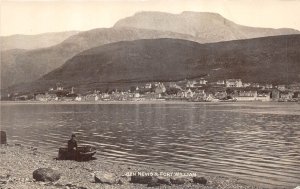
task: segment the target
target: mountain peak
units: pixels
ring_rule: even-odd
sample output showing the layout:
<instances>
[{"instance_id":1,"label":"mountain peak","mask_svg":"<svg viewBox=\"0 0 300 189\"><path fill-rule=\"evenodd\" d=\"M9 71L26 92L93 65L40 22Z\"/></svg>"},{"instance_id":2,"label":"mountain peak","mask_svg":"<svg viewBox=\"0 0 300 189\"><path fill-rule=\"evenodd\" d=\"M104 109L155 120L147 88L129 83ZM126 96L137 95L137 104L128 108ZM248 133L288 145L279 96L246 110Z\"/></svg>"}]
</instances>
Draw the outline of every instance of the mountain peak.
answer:
<instances>
[{"instance_id":1,"label":"mountain peak","mask_svg":"<svg viewBox=\"0 0 300 189\"><path fill-rule=\"evenodd\" d=\"M211 12L202 12L188 11L184 11L180 14L183 15L209 15L222 17L219 13Z\"/></svg>"},{"instance_id":2,"label":"mountain peak","mask_svg":"<svg viewBox=\"0 0 300 189\"><path fill-rule=\"evenodd\" d=\"M295 34L299 34L300 32L296 30L292 29L282 29L260 28L250 27L239 25L225 18L221 15L217 13L207 12L201 12L185 11L179 14L175 14L162 12L143 11L137 13L132 16L119 20L113 27L126 27L157 30L164 31L168 31L185 34L191 35L198 38L200 42L204 43L208 43L233 40L255 38L260 37L280 35Z\"/></svg>"}]
</instances>

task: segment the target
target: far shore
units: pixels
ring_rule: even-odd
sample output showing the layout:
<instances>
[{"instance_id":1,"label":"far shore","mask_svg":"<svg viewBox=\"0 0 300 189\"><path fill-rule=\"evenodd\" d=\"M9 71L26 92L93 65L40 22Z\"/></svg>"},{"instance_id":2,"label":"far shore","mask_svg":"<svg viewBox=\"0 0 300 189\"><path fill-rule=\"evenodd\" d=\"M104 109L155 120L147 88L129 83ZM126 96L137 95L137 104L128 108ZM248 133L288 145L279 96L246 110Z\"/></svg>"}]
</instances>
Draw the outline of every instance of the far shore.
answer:
<instances>
[{"instance_id":1,"label":"far shore","mask_svg":"<svg viewBox=\"0 0 300 189\"><path fill-rule=\"evenodd\" d=\"M218 102L193 102L187 101L181 100L183 101L177 100L142 100L140 101L0 101L0 104L217 104L246 104L253 104L257 105L264 104L300 104L299 102L287 102L267 101L246 101L226 102L222 101Z\"/></svg>"}]
</instances>

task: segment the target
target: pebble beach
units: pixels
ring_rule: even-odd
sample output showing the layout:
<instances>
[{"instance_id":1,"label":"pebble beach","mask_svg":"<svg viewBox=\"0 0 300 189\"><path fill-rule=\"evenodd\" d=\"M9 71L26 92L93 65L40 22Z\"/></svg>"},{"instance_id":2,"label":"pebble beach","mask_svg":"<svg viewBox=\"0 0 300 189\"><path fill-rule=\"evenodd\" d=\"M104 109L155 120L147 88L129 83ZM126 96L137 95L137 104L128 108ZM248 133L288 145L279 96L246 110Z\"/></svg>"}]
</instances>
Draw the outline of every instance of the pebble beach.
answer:
<instances>
[{"instance_id":1,"label":"pebble beach","mask_svg":"<svg viewBox=\"0 0 300 189\"><path fill-rule=\"evenodd\" d=\"M194 183L192 177L187 172L184 178L184 183L166 185L168 184L156 184L152 185L148 184L133 183L132 176L127 173L131 173L172 172L169 170L165 170L160 168L145 166L135 166L109 162L104 159L93 161L79 162L68 160L56 160L56 158L34 147L23 146L19 144L11 144L7 145L1 145L0 150L0 189L50 189L54 188L73 189L92 189L105 188L109 189L118 188L123 188L125 189L134 188L138 189L143 188L186 188L213 189L259 189L259 187L241 181L235 178L228 178L224 177L203 175L197 172L193 173L208 181L206 184ZM48 182L36 181L33 177L33 172L39 168L50 168L56 171L60 174L60 179L53 182ZM106 183L98 183L96 176L98 172L111 175L115 178L118 178L118 182ZM164 175L162 179L165 180L170 180L169 175Z\"/></svg>"}]
</instances>

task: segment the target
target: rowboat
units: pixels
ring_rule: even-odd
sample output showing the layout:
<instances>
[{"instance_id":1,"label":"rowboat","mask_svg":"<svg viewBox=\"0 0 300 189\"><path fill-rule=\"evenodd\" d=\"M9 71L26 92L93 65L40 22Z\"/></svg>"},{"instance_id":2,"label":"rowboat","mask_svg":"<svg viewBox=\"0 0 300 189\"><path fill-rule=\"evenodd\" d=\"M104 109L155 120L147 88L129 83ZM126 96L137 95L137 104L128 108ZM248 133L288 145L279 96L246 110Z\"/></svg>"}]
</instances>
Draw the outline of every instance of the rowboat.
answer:
<instances>
[{"instance_id":1,"label":"rowboat","mask_svg":"<svg viewBox=\"0 0 300 189\"><path fill-rule=\"evenodd\" d=\"M68 148L64 147L59 148L58 159L61 160L68 160L83 161L87 161L92 159L96 152L96 148L86 145L81 146L77 147L77 149L73 151L68 151Z\"/></svg>"}]
</instances>

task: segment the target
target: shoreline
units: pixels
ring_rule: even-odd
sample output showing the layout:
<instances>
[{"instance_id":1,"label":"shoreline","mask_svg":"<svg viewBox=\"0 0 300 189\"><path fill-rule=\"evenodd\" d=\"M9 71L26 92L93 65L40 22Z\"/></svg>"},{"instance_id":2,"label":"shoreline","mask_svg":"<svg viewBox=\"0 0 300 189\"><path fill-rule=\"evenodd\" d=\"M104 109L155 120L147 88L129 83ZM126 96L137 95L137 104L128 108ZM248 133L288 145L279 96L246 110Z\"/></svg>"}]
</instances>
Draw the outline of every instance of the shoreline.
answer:
<instances>
[{"instance_id":1,"label":"shoreline","mask_svg":"<svg viewBox=\"0 0 300 189\"><path fill-rule=\"evenodd\" d=\"M298 102L288 102L268 101L249 101L223 102L225 101L217 102L195 102L171 100L144 100L142 101L0 101L0 104L209 104L213 105L226 104L273 104L287 104L300 105L300 103Z\"/></svg>"},{"instance_id":2,"label":"shoreline","mask_svg":"<svg viewBox=\"0 0 300 189\"><path fill-rule=\"evenodd\" d=\"M43 188L47 189L58 188L88 189L105 188L125 188L123 189L135 188L140 189L150 187L144 184L130 183L131 174L144 174L144 176L157 172L166 174L160 176L167 178L169 177L168 173L173 173L180 172L188 179L195 175L203 177L207 179L207 183L206 185L187 182L183 185L163 185L154 188L185 188L214 189L261 189L253 184L239 179L219 176L204 175L199 172L194 172L180 171L177 169L167 169L143 165L129 165L121 163L113 163L101 158L96 161L79 162L67 160L57 160L52 156L44 152L40 152L37 148L33 147L18 145L2 145L0 148L0 188L27 188L38 189ZM56 182L37 182L32 177L32 173L38 168L44 168L51 168L60 172L62 177ZM96 183L94 177L94 173L101 171L113 174L123 179L123 183L119 184L104 184ZM6 181L2 179L9 174Z\"/></svg>"}]
</instances>

